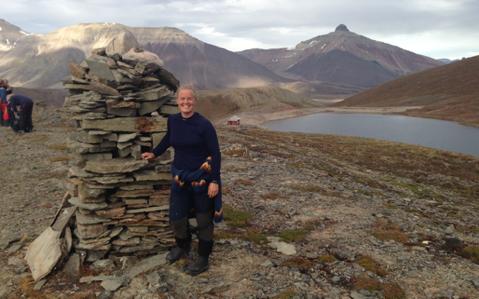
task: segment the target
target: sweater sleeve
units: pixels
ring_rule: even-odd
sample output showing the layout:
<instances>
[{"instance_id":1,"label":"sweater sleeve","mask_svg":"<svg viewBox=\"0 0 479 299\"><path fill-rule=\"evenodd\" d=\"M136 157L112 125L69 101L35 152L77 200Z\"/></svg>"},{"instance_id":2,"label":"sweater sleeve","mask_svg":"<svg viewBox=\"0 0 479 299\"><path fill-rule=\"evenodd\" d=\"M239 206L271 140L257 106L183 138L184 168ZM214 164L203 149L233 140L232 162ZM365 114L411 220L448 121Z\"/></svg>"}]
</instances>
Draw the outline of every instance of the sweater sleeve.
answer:
<instances>
[{"instance_id":1,"label":"sweater sleeve","mask_svg":"<svg viewBox=\"0 0 479 299\"><path fill-rule=\"evenodd\" d=\"M156 157L157 157L163 154L170 146L170 118L168 118L167 121L167 131L166 133L159 144L154 148L152 152L154 153Z\"/></svg>"},{"instance_id":2,"label":"sweater sleeve","mask_svg":"<svg viewBox=\"0 0 479 299\"><path fill-rule=\"evenodd\" d=\"M220 180L221 159L221 155L217 136L216 131L212 124L209 121L206 129L205 136L207 144L208 151L212 158L212 169L211 176L212 180L216 180L219 184Z\"/></svg>"}]
</instances>

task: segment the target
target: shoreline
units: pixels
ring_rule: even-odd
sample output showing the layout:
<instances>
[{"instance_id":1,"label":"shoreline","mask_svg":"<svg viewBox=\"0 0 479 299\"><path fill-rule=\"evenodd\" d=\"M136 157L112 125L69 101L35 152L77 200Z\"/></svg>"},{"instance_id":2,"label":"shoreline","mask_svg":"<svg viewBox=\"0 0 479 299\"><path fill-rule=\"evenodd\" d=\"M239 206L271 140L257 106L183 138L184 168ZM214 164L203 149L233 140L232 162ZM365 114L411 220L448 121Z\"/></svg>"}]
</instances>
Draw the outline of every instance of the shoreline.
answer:
<instances>
[{"instance_id":1,"label":"shoreline","mask_svg":"<svg viewBox=\"0 0 479 299\"><path fill-rule=\"evenodd\" d=\"M257 126L261 127L266 122L275 120L292 118L325 112L340 113L360 113L383 114L391 114L402 113L412 109L418 109L423 106L402 106L400 107L323 107L301 108L294 108L264 113L260 112L244 112L236 114L241 120L241 125ZM226 118L220 121L225 123Z\"/></svg>"}]
</instances>

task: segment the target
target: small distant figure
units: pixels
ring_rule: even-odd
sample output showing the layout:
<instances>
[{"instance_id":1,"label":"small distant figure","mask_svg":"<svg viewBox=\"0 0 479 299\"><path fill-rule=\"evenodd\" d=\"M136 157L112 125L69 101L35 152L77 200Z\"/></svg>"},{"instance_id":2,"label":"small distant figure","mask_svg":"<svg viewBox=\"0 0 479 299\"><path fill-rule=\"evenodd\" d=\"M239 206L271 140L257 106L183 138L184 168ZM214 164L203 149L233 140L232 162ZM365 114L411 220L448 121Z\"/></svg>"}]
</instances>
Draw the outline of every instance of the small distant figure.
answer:
<instances>
[{"instance_id":1,"label":"small distant figure","mask_svg":"<svg viewBox=\"0 0 479 299\"><path fill-rule=\"evenodd\" d=\"M7 96L7 92L9 88L8 81L3 79L0 79L0 125L3 126L10 126L10 115L8 109Z\"/></svg>"},{"instance_id":2,"label":"small distant figure","mask_svg":"<svg viewBox=\"0 0 479 299\"><path fill-rule=\"evenodd\" d=\"M22 131L27 132L31 132L33 128L32 119L33 104L33 100L25 96L11 93L7 95L9 114L10 112L10 124L13 130L16 132Z\"/></svg>"}]
</instances>

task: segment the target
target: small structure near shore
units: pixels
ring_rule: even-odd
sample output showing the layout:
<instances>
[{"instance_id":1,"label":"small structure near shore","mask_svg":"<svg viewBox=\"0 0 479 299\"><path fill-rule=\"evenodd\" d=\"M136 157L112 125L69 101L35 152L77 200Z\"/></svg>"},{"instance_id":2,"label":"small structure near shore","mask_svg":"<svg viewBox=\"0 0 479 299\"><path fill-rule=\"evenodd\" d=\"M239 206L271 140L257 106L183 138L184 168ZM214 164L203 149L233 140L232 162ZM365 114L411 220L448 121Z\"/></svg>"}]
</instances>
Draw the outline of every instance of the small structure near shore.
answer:
<instances>
[{"instance_id":1,"label":"small structure near shore","mask_svg":"<svg viewBox=\"0 0 479 299\"><path fill-rule=\"evenodd\" d=\"M227 125L230 127L239 127L240 125L240 117L239 117L235 115L231 117L227 120Z\"/></svg>"},{"instance_id":2,"label":"small structure near shore","mask_svg":"<svg viewBox=\"0 0 479 299\"><path fill-rule=\"evenodd\" d=\"M69 189L58 217L48 229L55 231L45 235L52 239L63 239L59 244L62 254L57 253L48 260L48 267L43 264L48 252L40 253L45 248L40 240L35 240L29 248L27 259L35 281L46 276L61 259L66 260L72 251L88 261L95 261L110 254L119 255L131 254L140 255L156 253L172 245L174 241L173 235L169 228L168 217L169 187L171 183L170 164L173 158L173 151L168 151L153 162L142 161L140 153L152 150L160 141L166 132L166 117L177 112L174 94L180 82L169 72L155 62L127 59L118 54L107 55L104 49L98 49L81 64L70 64L71 78L63 82L70 95L66 97L64 107L76 124L77 130L70 137L69 148L77 155L70 167L68 181Z\"/></svg>"}]
</instances>

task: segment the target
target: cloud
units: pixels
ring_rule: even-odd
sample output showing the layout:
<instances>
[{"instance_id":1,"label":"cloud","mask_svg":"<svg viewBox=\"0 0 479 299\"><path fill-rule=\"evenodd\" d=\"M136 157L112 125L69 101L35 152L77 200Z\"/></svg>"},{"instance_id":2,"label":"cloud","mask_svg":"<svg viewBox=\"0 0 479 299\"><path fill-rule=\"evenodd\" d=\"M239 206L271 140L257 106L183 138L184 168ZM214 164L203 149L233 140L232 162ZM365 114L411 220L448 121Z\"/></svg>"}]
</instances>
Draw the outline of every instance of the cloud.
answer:
<instances>
[{"instance_id":1,"label":"cloud","mask_svg":"<svg viewBox=\"0 0 479 299\"><path fill-rule=\"evenodd\" d=\"M8 21L30 32L45 33L61 27L83 22L116 22L131 26L176 26L183 24L180 28L200 39L231 50L241 50L252 46L259 47L291 47L301 41L332 31L340 23L346 24L352 31L423 54L451 58L461 57L469 53L475 53L479 48L479 40L476 33L479 27L476 17L479 13L479 1L471 0L398 0L394 1L372 0L363 1L345 0L326 1L312 0L272 0L268 1L248 0L214 0L210 1L188 0L168 0L164 1L148 0L84 0L80 1L72 0L57 1L49 0L15 0L2 7L2 15Z\"/></svg>"}]
</instances>

